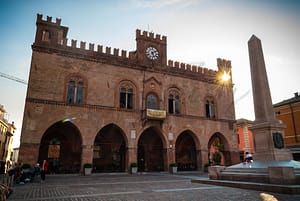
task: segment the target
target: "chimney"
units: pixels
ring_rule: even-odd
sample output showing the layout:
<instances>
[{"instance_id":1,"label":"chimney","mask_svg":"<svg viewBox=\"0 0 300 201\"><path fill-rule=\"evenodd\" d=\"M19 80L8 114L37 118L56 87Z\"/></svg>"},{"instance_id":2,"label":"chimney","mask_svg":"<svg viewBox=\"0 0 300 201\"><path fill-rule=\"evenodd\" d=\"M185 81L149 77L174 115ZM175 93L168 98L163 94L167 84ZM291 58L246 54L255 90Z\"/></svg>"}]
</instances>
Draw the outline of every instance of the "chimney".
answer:
<instances>
[{"instance_id":1,"label":"chimney","mask_svg":"<svg viewBox=\"0 0 300 201\"><path fill-rule=\"evenodd\" d=\"M299 93L297 92L294 93L295 97L295 98L299 97Z\"/></svg>"}]
</instances>

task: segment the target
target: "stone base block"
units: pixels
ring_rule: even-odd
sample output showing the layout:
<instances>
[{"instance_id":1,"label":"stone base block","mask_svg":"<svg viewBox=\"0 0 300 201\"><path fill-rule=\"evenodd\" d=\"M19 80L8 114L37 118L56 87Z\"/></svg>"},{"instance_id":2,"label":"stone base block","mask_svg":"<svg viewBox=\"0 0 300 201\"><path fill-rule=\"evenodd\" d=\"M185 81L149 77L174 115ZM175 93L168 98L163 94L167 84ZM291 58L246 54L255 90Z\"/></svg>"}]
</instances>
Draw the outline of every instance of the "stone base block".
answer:
<instances>
[{"instance_id":1,"label":"stone base block","mask_svg":"<svg viewBox=\"0 0 300 201\"><path fill-rule=\"evenodd\" d=\"M210 166L208 169L209 180L210 179L211 179L215 180L220 179L220 175L221 171L225 169L225 166Z\"/></svg>"},{"instance_id":2,"label":"stone base block","mask_svg":"<svg viewBox=\"0 0 300 201\"><path fill-rule=\"evenodd\" d=\"M268 166L269 179L269 183L274 184L296 184L296 176L294 172L294 168L292 167L274 167L270 166L269 168Z\"/></svg>"}]
</instances>

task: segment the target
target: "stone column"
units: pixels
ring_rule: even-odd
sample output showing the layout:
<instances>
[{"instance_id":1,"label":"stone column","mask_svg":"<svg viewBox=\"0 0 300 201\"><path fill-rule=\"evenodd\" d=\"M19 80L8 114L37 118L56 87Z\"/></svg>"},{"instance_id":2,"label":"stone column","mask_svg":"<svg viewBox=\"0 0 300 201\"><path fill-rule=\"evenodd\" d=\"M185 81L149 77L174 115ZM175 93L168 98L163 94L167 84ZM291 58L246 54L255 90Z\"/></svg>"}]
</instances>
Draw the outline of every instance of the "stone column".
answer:
<instances>
[{"instance_id":1,"label":"stone column","mask_svg":"<svg viewBox=\"0 0 300 201\"><path fill-rule=\"evenodd\" d=\"M125 171L128 171L128 169L131 163L137 163L138 165L137 156L137 147L128 147L128 162L125 168Z\"/></svg>"},{"instance_id":2,"label":"stone column","mask_svg":"<svg viewBox=\"0 0 300 201\"><path fill-rule=\"evenodd\" d=\"M259 160L263 161L268 160L291 160L292 156L283 146L283 130L285 126L275 119L270 91L268 81L261 42L254 34L248 42L250 64L252 83L253 97L255 113L255 120L253 125L250 129L253 131L255 150L254 160Z\"/></svg>"},{"instance_id":3,"label":"stone column","mask_svg":"<svg viewBox=\"0 0 300 201\"><path fill-rule=\"evenodd\" d=\"M80 170L83 171L83 165L86 163L93 163L93 145L82 145L82 149L81 164Z\"/></svg>"},{"instance_id":4,"label":"stone column","mask_svg":"<svg viewBox=\"0 0 300 201\"><path fill-rule=\"evenodd\" d=\"M200 149L196 149L196 161L197 171L204 171L204 167L205 163L202 159L202 155L201 155L202 153ZM208 161L208 155L206 151L206 153L205 161Z\"/></svg>"}]
</instances>

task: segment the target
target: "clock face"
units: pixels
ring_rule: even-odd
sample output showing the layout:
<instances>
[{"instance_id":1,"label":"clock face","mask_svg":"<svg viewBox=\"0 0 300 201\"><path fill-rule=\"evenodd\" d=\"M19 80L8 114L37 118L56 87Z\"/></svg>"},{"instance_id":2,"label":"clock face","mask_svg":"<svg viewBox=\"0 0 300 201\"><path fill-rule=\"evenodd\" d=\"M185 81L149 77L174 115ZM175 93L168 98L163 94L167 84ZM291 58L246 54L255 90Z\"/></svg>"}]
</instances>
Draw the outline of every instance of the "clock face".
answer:
<instances>
[{"instance_id":1,"label":"clock face","mask_svg":"<svg viewBox=\"0 0 300 201\"><path fill-rule=\"evenodd\" d=\"M159 54L157 49L153 47L151 47L151 46L147 48L146 51L146 56L151 60L156 60L158 58Z\"/></svg>"}]
</instances>

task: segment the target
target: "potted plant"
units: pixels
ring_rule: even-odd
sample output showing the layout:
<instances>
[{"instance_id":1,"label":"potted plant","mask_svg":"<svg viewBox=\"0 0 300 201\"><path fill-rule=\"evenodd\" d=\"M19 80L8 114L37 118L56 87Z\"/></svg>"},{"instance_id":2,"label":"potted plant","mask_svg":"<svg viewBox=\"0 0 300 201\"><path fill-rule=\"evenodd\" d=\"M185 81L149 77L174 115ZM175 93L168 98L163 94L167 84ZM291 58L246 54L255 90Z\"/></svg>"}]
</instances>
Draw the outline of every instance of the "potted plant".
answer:
<instances>
[{"instance_id":1,"label":"potted plant","mask_svg":"<svg viewBox=\"0 0 300 201\"><path fill-rule=\"evenodd\" d=\"M131 175L132 174L137 173L137 163L134 162L130 164Z\"/></svg>"},{"instance_id":2,"label":"potted plant","mask_svg":"<svg viewBox=\"0 0 300 201\"><path fill-rule=\"evenodd\" d=\"M175 163L171 163L170 166L170 171L172 174L177 173L177 164Z\"/></svg>"},{"instance_id":3,"label":"potted plant","mask_svg":"<svg viewBox=\"0 0 300 201\"><path fill-rule=\"evenodd\" d=\"M222 157L220 152L218 151L213 154L213 159L214 165L220 165L221 163L221 159Z\"/></svg>"},{"instance_id":4,"label":"potted plant","mask_svg":"<svg viewBox=\"0 0 300 201\"><path fill-rule=\"evenodd\" d=\"M92 171L92 164L90 163L85 163L83 167L84 167L84 175L91 175Z\"/></svg>"}]
</instances>

